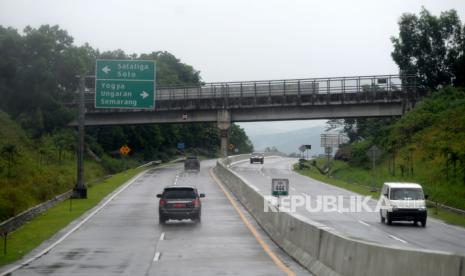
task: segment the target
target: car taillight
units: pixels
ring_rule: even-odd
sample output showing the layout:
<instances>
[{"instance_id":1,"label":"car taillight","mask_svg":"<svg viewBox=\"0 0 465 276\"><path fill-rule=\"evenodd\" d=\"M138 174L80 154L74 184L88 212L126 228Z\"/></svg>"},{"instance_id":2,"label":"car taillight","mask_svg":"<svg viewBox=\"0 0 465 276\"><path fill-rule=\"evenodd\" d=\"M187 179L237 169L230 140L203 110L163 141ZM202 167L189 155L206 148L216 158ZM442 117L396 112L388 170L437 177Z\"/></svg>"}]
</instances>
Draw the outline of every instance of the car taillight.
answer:
<instances>
[{"instance_id":1,"label":"car taillight","mask_svg":"<svg viewBox=\"0 0 465 276\"><path fill-rule=\"evenodd\" d=\"M166 200L164 199L160 199L159 204L159 206L163 207L166 203Z\"/></svg>"},{"instance_id":2,"label":"car taillight","mask_svg":"<svg viewBox=\"0 0 465 276\"><path fill-rule=\"evenodd\" d=\"M195 207L199 207L200 205L200 200L197 198L192 201L192 202L194 206Z\"/></svg>"}]
</instances>

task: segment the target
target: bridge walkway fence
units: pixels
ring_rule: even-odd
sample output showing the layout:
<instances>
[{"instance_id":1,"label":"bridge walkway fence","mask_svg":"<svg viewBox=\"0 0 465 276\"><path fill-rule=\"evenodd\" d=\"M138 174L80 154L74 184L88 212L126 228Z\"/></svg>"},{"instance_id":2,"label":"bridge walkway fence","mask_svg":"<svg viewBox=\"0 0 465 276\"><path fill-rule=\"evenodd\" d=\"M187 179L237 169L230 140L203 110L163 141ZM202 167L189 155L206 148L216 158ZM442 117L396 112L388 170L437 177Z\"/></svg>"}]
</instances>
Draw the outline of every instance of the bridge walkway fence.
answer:
<instances>
[{"instance_id":1,"label":"bridge walkway fence","mask_svg":"<svg viewBox=\"0 0 465 276\"><path fill-rule=\"evenodd\" d=\"M364 76L329 78L295 79L262 81L228 82L208 83L199 85L169 86L157 86L155 100L155 110L190 110L247 108L281 106L319 105L348 104L360 104L400 102L416 98L416 77L412 75L378 75L374 76ZM115 112L115 109L94 109L95 93L94 88L88 88L86 94L86 102L87 112L95 113L104 112ZM129 112L140 111L139 109L128 109L117 112ZM91 83L88 87L93 87Z\"/></svg>"}]
</instances>

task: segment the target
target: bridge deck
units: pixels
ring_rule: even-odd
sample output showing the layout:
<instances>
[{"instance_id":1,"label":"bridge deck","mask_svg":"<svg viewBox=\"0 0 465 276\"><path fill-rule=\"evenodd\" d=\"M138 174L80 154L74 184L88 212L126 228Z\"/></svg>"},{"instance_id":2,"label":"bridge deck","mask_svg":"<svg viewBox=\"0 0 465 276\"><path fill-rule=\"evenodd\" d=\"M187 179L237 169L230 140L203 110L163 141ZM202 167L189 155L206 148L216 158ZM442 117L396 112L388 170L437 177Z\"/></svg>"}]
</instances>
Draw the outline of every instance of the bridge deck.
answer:
<instances>
[{"instance_id":1,"label":"bridge deck","mask_svg":"<svg viewBox=\"0 0 465 276\"><path fill-rule=\"evenodd\" d=\"M185 86L157 87L155 101L155 111L180 110L202 110L226 108L230 109L285 106L327 105L374 104L401 102L414 95L416 83L414 76L404 75L382 75L378 76L367 76L332 78L322 78L264 81L242 82L211 83L193 86ZM86 105L88 113L129 112L140 112L140 109L126 109L122 110L108 109L94 109L94 103L95 91L89 90L86 94Z\"/></svg>"}]
</instances>

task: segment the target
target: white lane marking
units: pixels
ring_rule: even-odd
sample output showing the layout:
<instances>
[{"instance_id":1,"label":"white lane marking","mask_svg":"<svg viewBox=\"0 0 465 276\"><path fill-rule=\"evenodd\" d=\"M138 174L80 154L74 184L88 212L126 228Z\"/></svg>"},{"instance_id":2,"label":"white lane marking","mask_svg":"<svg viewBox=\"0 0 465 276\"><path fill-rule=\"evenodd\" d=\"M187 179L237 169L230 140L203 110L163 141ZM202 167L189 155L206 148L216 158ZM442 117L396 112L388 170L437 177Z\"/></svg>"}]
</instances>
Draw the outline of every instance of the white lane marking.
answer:
<instances>
[{"instance_id":1,"label":"white lane marking","mask_svg":"<svg viewBox=\"0 0 465 276\"><path fill-rule=\"evenodd\" d=\"M156 252L154 258L153 257L153 262L158 262L161 254L160 252Z\"/></svg>"},{"instance_id":2,"label":"white lane marking","mask_svg":"<svg viewBox=\"0 0 465 276\"><path fill-rule=\"evenodd\" d=\"M362 220L358 220L358 222L366 226L370 226L370 225Z\"/></svg>"},{"instance_id":3,"label":"white lane marking","mask_svg":"<svg viewBox=\"0 0 465 276\"><path fill-rule=\"evenodd\" d=\"M177 185L178 180L179 176L179 172L178 171L175 177L175 179L173 185Z\"/></svg>"},{"instance_id":4,"label":"white lane marking","mask_svg":"<svg viewBox=\"0 0 465 276\"><path fill-rule=\"evenodd\" d=\"M93 217L107 205L117 196L125 190L131 185L139 178L144 175L146 171L145 171L134 177L129 181L122 187L102 204L91 213L84 219L59 239L55 242L31 258L12 268L4 272L0 272L0 276L10 275L10 274L18 269L27 265L37 259L46 254L55 247L68 237Z\"/></svg>"},{"instance_id":5,"label":"white lane marking","mask_svg":"<svg viewBox=\"0 0 465 276\"><path fill-rule=\"evenodd\" d=\"M159 239L160 241L164 240L165 236L165 232L162 232Z\"/></svg>"},{"instance_id":6,"label":"white lane marking","mask_svg":"<svg viewBox=\"0 0 465 276\"><path fill-rule=\"evenodd\" d=\"M387 235L391 238L394 239L403 243L408 243L408 242L404 240L392 235Z\"/></svg>"}]
</instances>

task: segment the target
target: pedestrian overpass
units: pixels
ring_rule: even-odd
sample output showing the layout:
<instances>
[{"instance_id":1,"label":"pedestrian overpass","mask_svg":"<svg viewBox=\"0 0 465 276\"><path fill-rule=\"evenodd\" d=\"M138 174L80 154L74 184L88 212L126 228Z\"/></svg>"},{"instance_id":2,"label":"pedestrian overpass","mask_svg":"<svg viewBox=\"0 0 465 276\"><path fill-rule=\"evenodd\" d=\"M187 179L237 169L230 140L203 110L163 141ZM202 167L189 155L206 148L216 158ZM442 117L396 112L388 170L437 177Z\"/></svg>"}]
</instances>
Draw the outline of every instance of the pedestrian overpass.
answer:
<instances>
[{"instance_id":1,"label":"pedestrian overpass","mask_svg":"<svg viewBox=\"0 0 465 276\"><path fill-rule=\"evenodd\" d=\"M415 104L418 96L416 77L412 75L376 75L368 76L297 79L258 81L206 83L191 85L169 86L158 85L155 94L155 106L154 110L138 109L95 109L95 90L91 88L86 89L85 102L86 109L85 118L85 125L89 126L102 125L118 125L207 122L217 122L219 128L223 131L222 148L226 149L227 141L227 132L232 122L323 119L400 116Z\"/></svg>"}]
</instances>

